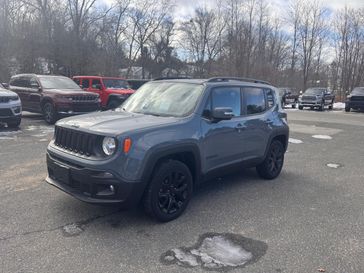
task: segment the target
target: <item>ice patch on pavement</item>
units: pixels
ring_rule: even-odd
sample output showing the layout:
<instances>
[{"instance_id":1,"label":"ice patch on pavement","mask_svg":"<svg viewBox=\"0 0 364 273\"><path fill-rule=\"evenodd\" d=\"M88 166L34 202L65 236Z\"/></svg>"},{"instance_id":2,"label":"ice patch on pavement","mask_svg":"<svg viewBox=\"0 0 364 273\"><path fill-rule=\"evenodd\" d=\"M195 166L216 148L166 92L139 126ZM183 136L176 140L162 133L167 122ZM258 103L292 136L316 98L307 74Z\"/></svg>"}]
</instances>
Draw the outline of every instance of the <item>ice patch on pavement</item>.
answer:
<instances>
[{"instance_id":1,"label":"ice patch on pavement","mask_svg":"<svg viewBox=\"0 0 364 273\"><path fill-rule=\"evenodd\" d=\"M330 140L333 138L331 136L327 135L314 135L311 137L318 139Z\"/></svg>"},{"instance_id":2,"label":"ice patch on pavement","mask_svg":"<svg viewBox=\"0 0 364 273\"><path fill-rule=\"evenodd\" d=\"M80 225L76 223L72 223L72 224L67 225L62 228L64 235L68 237L75 236L76 236L83 232L84 230L81 225Z\"/></svg>"},{"instance_id":3,"label":"ice patch on pavement","mask_svg":"<svg viewBox=\"0 0 364 273\"><path fill-rule=\"evenodd\" d=\"M29 125L25 130L27 131L37 133L31 136L34 136L32 137L42 138L46 137L49 134L54 133L54 127L52 126L38 125L40 126Z\"/></svg>"},{"instance_id":4,"label":"ice patch on pavement","mask_svg":"<svg viewBox=\"0 0 364 273\"><path fill-rule=\"evenodd\" d=\"M327 167L336 169L340 167L341 167L341 165L336 163L330 163L326 164Z\"/></svg>"},{"instance_id":5,"label":"ice patch on pavement","mask_svg":"<svg viewBox=\"0 0 364 273\"><path fill-rule=\"evenodd\" d=\"M8 131L0 132L0 140L12 140L17 138L17 134L18 134L22 132L21 130L16 130L18 131Z\"/></svg>"},{"instance_id":6,"label":"ice patch on pavement","mask_svg":"<svg viewBox=\"0 0 364 273\"><path fill-rule=\"evenodd\" d=\"M181 266L192 267L202 266L202 268L211 270L218 269L230 269L243 266L251 262L255 262L266 253L267 245L263 242L257 241L234 234L206 234L201 236L198 243L194 246L190 248L180 247L182 248L174 248L166 252L161 258L161 262L165 264L171 264L175 263Z\"/></svg>"},{"instance_id":7,"label":"ice patch on pavement","mask_svg":"<svg viewBox=\"0 0 364 273\"><path fill-rule=\"evenodd\" d=\"M290 138L289 139L289 143L295 144L299 144L303 143L303 141L298 139Z\"/></svg>"}]
</instances>

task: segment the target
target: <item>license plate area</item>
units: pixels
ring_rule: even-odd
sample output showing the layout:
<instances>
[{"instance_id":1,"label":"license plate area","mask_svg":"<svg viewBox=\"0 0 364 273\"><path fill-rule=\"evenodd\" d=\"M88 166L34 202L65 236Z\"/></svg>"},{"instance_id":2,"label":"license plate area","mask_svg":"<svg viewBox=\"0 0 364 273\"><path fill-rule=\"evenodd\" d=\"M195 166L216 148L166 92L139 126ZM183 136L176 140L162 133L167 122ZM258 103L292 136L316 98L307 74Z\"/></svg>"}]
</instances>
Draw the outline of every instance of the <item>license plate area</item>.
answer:
<instances>
[{"instance_id":1,"label":"license plate area","mask_svg":"<svg viewBox=\"0 0 364 273\"><path fill-rule=\"evenodd\" d=\"M54 174L53 174L56 180L62 183L67 184L69 185L71 180L70 177L70 171L68 167L61 165L55 163L54 166L53 170Z\"/></svg>"}]
</instances>

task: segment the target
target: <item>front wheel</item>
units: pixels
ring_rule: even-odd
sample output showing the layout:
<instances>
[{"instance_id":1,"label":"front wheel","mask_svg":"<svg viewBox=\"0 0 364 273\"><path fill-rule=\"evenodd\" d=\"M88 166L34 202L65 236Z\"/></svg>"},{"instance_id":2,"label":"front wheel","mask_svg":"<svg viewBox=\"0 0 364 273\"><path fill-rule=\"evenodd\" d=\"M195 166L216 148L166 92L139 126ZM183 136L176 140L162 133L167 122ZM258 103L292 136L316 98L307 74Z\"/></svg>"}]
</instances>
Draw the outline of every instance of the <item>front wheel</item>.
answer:
<instances>
[{"instance_id":1,"label":"front wheel","mask_svg":"<svg viewBox=\"0 0 364 273\"><path fill-rule=\"evenodd\" d=\"M54 124L57 120L57 114L53 105L51 102L46 102L43 106L42 111L43 109L43 114L45 121L49 124Z\"/></svg>"},{"instance_id":2,"label":"front wheel","mask_svg":"<svg viewBox=\"0 0 364 273\"><path fill-rule=\"evenodd\" d=\"M298 106L299 110L303 110L303 106L300 105Z\"/></svg>"},{"instance_id":3,"label":"front wheel","mask_svg":"<svg viewBox=\"0 0 364 273\"><path fill-rule=\"evenodd\" d=\"M144 206L146 213L161 222L165 222L173 220L179 217L185 210L192 195L193 189L193 179L189 168L182 162L175 160L168 160L163 162L158 166L146 191L144 199Z\"/></svg>"},{"instance_id":4,"label":"front wheel","mask_svg":"<svg viewBox=\"0 0 364 273\"><path fill-rule=\"evenodd\" d=\"M284 161L284 148L283 144L279 141L278 140L274 140L271 144L265 159L261 164L256 167L257 172L259 176L265 179L273 179L277 177L280 173L282 169Z\"/></svg>"},{"instance_id":5,"label":"front wheel","mask_svg":"<svg viewBox=\"0 0 364 273\"><path fill-rule=\"evenodd\" d=\"M351 108L349 107L345 107L345 112L350 112L351 110Z\"/></svg>"}]
</instances>

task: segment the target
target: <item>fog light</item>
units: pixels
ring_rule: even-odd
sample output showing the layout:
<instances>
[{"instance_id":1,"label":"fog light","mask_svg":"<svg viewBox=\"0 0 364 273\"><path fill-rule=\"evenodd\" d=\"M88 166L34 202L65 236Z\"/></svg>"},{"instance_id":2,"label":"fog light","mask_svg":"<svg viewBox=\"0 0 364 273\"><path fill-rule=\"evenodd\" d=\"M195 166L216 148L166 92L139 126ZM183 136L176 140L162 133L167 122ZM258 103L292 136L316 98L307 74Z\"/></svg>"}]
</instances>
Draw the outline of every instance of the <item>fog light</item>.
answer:
<instances>
[{"instance_id":1,"label":"fog light","mask_svg":"<svg viewBox=\"0 0 364 273\"><path fill-rule=\"evenodd\" d=\"M112 193L115 193L115 189L113 185L109 185L111 186L109 188Z\"/></svg>"},{"instance_id":2,"label":"fog light","mask_svg":"<svg viewBox=\"0 0 364 273\"><path fill-rule=\"evenodd\" d=\"M69 115L70 114L74 112L71 110L68 111Z\"/></svg>"}]
</instances>

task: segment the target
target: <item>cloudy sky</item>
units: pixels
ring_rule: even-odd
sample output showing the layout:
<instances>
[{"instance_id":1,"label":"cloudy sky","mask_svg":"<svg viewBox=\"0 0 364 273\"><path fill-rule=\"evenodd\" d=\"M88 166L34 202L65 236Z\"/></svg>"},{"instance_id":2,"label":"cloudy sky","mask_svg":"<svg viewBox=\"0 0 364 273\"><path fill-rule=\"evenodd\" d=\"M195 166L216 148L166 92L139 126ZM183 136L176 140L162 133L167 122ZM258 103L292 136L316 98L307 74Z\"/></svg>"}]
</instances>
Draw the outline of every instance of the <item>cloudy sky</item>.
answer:
<instances>
[{"instance_id":1,"label":"cloudy sky","mask_svg":"<svg viewBox=\"0 0 364 273\"><path fill-rule=\"evenodd\" d=\"M182 19L191 15L196 7L201 6L212 7L210 6L216 5L217 2L221 2L218 0L176 0L175 17L179 19ZM364 7L364 0L323 0L323 4L329 9L333 11L343 8L346 6L355 8ZM288 2L287 0L267 0L266 2L268 3L272 11L273 12L284 13L286 7ZM314 1L316 0L311 0Z\"/></svg>"}]
</instances>

